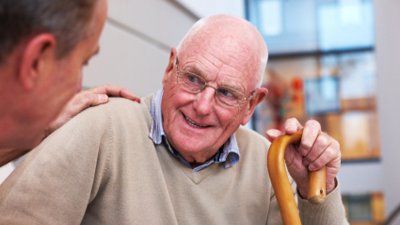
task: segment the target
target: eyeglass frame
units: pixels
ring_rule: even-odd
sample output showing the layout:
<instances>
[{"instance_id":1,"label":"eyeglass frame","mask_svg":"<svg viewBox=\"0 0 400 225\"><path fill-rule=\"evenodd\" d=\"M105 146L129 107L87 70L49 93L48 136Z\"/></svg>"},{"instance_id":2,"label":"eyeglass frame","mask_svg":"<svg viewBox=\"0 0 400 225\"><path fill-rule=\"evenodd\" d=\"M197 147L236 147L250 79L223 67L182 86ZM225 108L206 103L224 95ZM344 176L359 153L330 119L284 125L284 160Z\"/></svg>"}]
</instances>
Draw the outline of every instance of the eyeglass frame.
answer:
<instances>
[{"instance_id":1,"label":"eyeglass frame","mask_svg":"<svg viewBox=\"0 0 400 225\"><path fill-rule=\"evenodd\" d=\"M214 97L215 98L216 98L218 87L219 86L215 87L209 84L209 80L208 82L204 77L192 72L187 71L183 70L180 70L178 57L176 57L174 63L176 67L177 84L178 82L179 84L179 77L183 77L182 76L181 74L186 72L192 74L203 81L204 81L204 83L201 88L197 91L195 91L185 90L193 94L198 94L205 90L208 86L209 87L215 90ZM223 101L219 100L222 104L226 106L232 108L236 108L234 107L240 108L244 103L249 101L253 98L254 98L257 88L254 90L247 96L246 97L244 93L242 98L238 99L238 104L232 105L230 105Z\"/></svg>"}]
</instances>

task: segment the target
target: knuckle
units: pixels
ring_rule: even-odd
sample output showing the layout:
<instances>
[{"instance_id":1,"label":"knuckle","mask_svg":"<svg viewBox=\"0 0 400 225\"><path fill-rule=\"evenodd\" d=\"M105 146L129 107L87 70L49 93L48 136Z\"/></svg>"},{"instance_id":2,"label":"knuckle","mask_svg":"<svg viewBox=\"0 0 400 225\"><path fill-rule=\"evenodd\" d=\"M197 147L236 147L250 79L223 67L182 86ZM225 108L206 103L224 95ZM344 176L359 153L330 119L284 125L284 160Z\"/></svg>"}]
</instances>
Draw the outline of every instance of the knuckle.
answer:
<instances>
[{"instance_id":1,"label":"knuckle","mask_svg":"<svg viewBox=\"0 0 400 225\"><path fill-rule=\"evenodd\" d=\"M306 123L306 126L320 130L321 130L321 126L319 122L313 119L310 119L312 120L308 120Z\"/></svg>"},{"instance_id":2,"label":"knuckle","mask_svg":"<svg viewBox=\"0 0 400 225\"><path fill-rule=\"evenodd\" d=\"M326 151L326 159L327 157L328 161L332 161L333 159L337 158L338 153L339 152L333 149L335 148L328 148Z\"/></svg>"},{"instance_id":3,"label":"knuckle","mask_svg":"<svg viewBox=\"0 0 400 225\"><path fill-rule=\"evenodd\" d=\"M318 136L317 141L319 145L319 146L324 147L329 146L327 145L331 144L331 138L327 135L323 133L322 133Z\"/></svg>"},{"instance_id":4,"label":"knuckle","mask_svg":"<svg viewBox=\"0 0 400 225\"><path fill-rule=\"evenodd\" d=\"M332 142L333 146L339 150L340 150L341 147L340 142L336 141L338 140L333 139Z\"/></svg>"},{"instance_id":5,"label":"knuckle","mask_svg":"<svg viewBox=\"0 0 400 225\"><path fill-rule=\"evenodd\" d=\"M292 118L288 118L285 122L286 127L287 126L292 123L294 122L295 118L291 117Z\"/></svg>"}]
</instances>

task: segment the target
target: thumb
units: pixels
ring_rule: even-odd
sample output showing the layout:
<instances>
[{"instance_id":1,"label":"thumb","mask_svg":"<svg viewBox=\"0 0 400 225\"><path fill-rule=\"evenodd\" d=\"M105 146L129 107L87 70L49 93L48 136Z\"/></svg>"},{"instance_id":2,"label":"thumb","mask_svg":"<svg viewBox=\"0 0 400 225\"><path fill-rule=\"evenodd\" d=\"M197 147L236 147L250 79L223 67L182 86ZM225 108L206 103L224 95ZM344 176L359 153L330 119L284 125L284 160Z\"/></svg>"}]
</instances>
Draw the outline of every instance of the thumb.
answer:
<instances>
[{"instance_id":1,"label":"thumb","mask_svg":"<svg viewBox=\"0 0 400 225\"><path fill-rule=\"evenodd\" d=\"M270 141L272 142L274 140L281 135L282 135L282 132L276 129L270 129L266 131L265 134L266 138Z\"/></svg>"}]
</instances>

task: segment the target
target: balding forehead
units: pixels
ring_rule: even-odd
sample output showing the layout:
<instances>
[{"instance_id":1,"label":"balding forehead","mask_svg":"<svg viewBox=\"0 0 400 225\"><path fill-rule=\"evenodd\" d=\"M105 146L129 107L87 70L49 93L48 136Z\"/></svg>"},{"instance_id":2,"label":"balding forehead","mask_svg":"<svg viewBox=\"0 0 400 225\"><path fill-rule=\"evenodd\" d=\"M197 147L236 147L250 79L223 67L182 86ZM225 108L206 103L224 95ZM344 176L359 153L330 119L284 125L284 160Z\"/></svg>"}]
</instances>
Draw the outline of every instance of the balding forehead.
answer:
<instances>
[{"instance_id":1,"label":"balding forehead","mask_svg":"<svg viewBox=\"0 0 400 225\"><path fill-rule=\"evenodd\" d=\"M256 28L246 20L236 17L224 15L216 15L202 19L195 24L193 26L185 36L178 46L178 53L188 57L206 53L213 55L223 61L231 60L232 64L236 64L237 68L256 75L258 76L262 76L265 66L267 57L267 48L262 36Z\"/></svg>"},{"instance_id":2,"label":"balding forehead","mask_svg":"<svg viewBox=\"0 0 400 225\"><path fill-rule=\"evenodd\" d=\"M254 26L246 20L236 17L224 15L217 15L215 16L207 17L200 20L196 23L191 28L181 42L189 42L195 39L200 38L204 40L203 36L214 37L225 37L230 36L235 38L235 39L250 43L260 48L266 47L262 37L262 36Z\"/></svg>"}]
</instances>

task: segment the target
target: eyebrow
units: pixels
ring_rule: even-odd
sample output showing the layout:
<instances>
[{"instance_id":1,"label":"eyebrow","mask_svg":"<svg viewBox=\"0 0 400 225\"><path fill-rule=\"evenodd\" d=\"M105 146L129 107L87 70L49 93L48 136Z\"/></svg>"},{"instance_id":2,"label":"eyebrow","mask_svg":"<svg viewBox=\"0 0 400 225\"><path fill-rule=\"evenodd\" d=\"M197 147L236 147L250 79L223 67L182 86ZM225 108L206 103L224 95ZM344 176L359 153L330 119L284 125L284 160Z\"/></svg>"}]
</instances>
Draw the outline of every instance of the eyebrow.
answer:
<instances>
[{"instance_id":1,"label":"eyebrow","mask_svg":"<svg viewBox=\"0 0 400 225\"><path fill-rule=\"evenodd\" d=\"M240 85L237 86L232 84L226 83L220 83L218 86L218 88L223 87L223 88L227 88L233 91L237 92L246 93L245 89ZM210 81L206 79L208 78L204 75L204 72L203 72L196 67L194 66L188 66L187 68L183 68L183 70L194 74L201 77L202 78L208 82Z\"/></svg>"}]
</instances>

